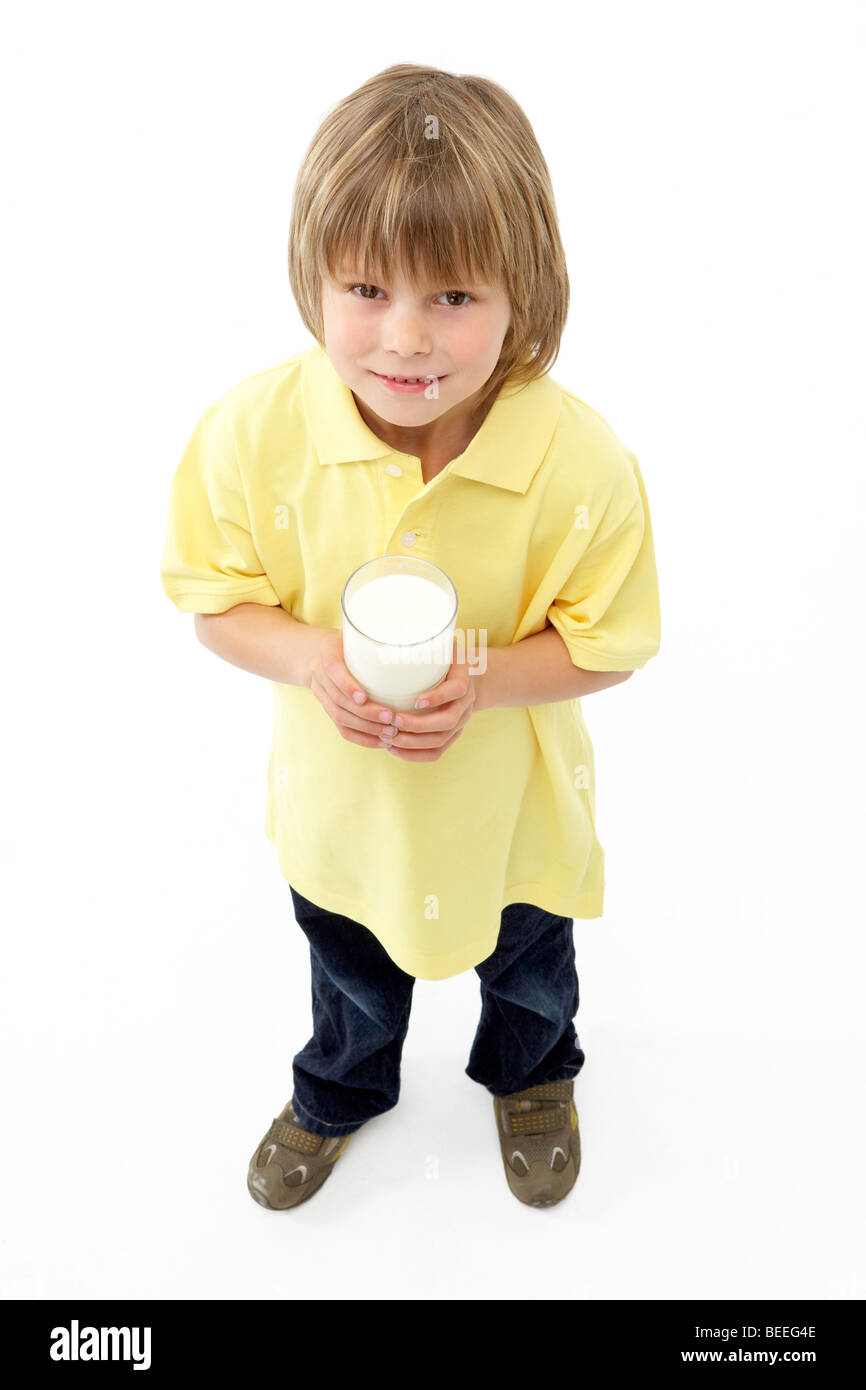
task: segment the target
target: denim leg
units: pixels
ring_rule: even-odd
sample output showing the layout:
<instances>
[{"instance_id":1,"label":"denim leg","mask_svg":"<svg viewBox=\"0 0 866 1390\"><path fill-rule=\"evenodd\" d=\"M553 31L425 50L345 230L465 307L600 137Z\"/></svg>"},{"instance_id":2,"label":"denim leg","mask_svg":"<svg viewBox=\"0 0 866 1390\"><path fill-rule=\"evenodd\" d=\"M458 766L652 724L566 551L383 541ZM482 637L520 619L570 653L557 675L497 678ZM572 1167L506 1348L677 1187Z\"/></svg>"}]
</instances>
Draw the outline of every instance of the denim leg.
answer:
<instances>
[{"instance_id":1,"label":"denim leg","mask_svg":"<svg viewBox=\"0 0 866 1390\"><path fill-rule=\"evenodd\" d=\"M313 1132L333 1137L352 1133L370 1119L396 1106L399 1094L402 1047L407 1032L415 978L398 968L370 930L352 919L324 910L303 897L290 886L297 922L308 938L310 949L313 1035L293 1060L294 1091L291 1103L302 1125Z\"/></svg>"},{"instance_id":2,"label":"denim leg","mask_svg":"<svg viewBox=\"0 0 866 1390\"><path fill-rule=\"evenodd\" d=\"M481 1015L465 1073L498 1097L550 1081L575 1078L586 1060L572 1021L578 1009L579 995L573 939L573 919L550 914L530 904L511 904L503 910L499 937L495 951L475 968L480 979Z\"/></svg>"}]
</instances>

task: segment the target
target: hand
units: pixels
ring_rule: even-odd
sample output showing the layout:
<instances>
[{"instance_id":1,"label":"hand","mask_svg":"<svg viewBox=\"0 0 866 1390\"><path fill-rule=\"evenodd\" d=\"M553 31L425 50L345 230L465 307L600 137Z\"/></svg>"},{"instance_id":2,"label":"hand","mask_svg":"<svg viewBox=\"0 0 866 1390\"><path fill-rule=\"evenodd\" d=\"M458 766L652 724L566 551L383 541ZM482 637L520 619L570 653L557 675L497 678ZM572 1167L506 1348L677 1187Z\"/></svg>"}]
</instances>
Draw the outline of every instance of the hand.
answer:
<instances>
[{"instance_id":1,"label":"hand","mask_svg":"<svg viewBox=\"0 0 866 1390\"><path fill-rule=\"evenodd\" d=\"M345 665L341 629L327 629L319 644L309 668L307 684L334 723L343 738L364 747L381 748L385 746L379 735L387 729L393 733L393 712L386 706L372 701ZM360 689L365 696L365 702L359 703L353 699L353 692Z\"/></svg>"},{"instance_id":2,"label":"hand","mask_svg":"<svg viewBox=\"0 0 866 1390\"><path fill-rule=\"evenodd\" d=\"M464 661L454 659L445 678L440 684L418 696L429 701L429 711L395 711L393 722L399 730L391 742L390 750L393 755L412 762L429 762L438 760L460 735L477 705L481 676L471 674L472 668Z\"/></svg>"}]
</instances>

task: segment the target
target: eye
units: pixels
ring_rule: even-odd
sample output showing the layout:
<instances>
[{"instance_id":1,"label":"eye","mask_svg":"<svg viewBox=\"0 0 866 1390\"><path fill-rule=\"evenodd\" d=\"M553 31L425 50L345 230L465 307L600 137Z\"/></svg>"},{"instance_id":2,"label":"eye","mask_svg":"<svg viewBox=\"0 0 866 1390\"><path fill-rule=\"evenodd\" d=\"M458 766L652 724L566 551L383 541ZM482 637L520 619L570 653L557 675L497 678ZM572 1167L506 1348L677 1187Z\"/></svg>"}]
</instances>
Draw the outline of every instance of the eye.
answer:
<instances>
[{"instance_id":1,"label":"eye","mask_svg":"<svg viewBox=\"0 0 866 1390\"><path fill-rule=\"evenodd\" d=\"M366 284L355 284L348 287L353 294L356 289L364 290L368 290L368 289L376 291L378 287ZM365 294L361 294L359 297L366 299L371 298L375 298L375 296L369 296Z\"/></svg>"},{"instance_id":2,"label":"eye","mask_svg":"<svg viewBox=\"0 0 866 1390\"><path fill-rule=\"evenodd\" d=\"M440 298L450 296L463 296L467 302L471 302L472 296L467 292L455 290L445 291ZM447 307L466 307L463 305L451 305Z\"/></svg>"},{"instance_id":3,"label":"eye","mask_svg":"<svg viewBox=\"0 0 866 1390\"><path fill-rule=\"evenodd\" d=\"M357 291L362 292L356 296L373 303L379 293L384 293L377 286L358 282L353 284L347 285L347 289L353 294ZM468 292L456 290L449 290L438 296L439 300L453 296L462 297L467 303L472 301L472 297ZM461 308L466 304L452 304L444 307ZM364 292L369 290L374 292L371 295Z\"/></svg>"}]
</instances>

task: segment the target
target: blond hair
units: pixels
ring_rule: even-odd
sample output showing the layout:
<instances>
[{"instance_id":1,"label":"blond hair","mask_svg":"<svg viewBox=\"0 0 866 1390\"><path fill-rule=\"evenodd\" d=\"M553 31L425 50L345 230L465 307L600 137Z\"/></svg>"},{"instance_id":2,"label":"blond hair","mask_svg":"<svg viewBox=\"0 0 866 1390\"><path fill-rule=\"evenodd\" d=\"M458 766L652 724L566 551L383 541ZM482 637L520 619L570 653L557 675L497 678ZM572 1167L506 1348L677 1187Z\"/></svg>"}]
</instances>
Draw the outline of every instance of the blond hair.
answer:
<instances>
[{"instance_id":1,"label":"blond hair","mask_svg":"<svg viewBox=\"0 0 866 1390\"><path fill-rule=\"evenodd\" d=\"M307 150L294 188L289 241L289 279L304 325L324 347L320 277L338 278L345 258L356 259L368 284L380 284L376 277L397 268L415 288L426 282L457 290L464 275L507 290L512 316L496 368L486 384L484 402L491 402L505 382L518 388L543 375L557 357L569 302L569 284L549 171L528 119L510 94L489 79L410 64L398 64L381 71L329 110Z\"/></svg>"}]
</instances>

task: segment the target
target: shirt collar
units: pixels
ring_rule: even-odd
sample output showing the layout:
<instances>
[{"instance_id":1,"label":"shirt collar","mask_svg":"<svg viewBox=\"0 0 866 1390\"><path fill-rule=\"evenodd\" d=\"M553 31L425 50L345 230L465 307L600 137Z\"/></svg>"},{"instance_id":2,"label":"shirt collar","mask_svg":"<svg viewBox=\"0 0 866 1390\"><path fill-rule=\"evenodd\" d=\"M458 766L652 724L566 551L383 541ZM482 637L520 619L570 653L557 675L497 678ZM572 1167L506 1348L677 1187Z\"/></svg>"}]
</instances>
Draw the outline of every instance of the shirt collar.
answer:
<instances>
[{"instance_id":1,"label":"shirt collar","mask_svg":"<svg viewBox=\"0 0 866 1390\"><path fill-rule=\"evenodd\" d=\"M502 390L465 451L449 463L449 473L525 494L550 444L561 411L562 388L546 374L520 389L503 396ZM302 357L302 385L304 405L320 465L377 459L397 453L369 429L358 411L352 392L335 370L324 348L317 342Z\"/></svg>"}]
</instances>

